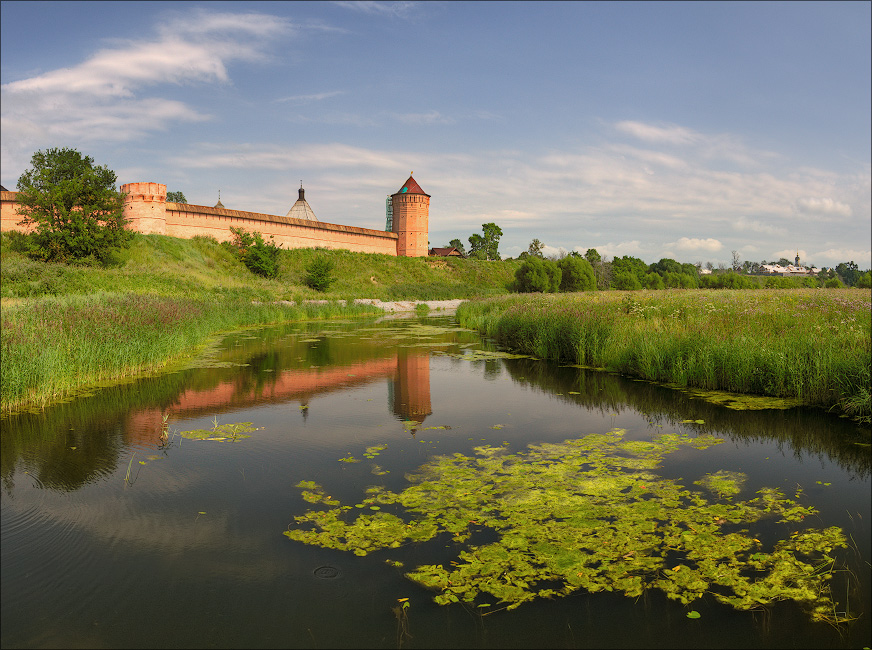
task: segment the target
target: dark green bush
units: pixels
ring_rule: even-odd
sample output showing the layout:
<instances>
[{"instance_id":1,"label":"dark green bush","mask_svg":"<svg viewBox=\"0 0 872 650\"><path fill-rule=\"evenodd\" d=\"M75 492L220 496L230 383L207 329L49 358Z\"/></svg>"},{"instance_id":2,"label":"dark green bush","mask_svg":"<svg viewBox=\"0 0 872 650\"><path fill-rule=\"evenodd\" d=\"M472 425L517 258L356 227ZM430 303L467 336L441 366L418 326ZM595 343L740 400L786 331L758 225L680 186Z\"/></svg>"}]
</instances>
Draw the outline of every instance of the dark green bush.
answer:
<instances>
[{"instance_id":1,"label":"dark green bush","mask_svg":"<svg viewBox=\"0 0 872 650\"><path fill-rule=\"evenodd\" d=\"M333 266L332 260L323 255L314 258L310 264L306 267L306 274L303 282L309 287L318 291L327 291L336 278L332 276Z\"/></svg>"},{"instance_id":2,"label":"dark green bush","mask_svg":"<svg viewBox=\"0 0 872 650\"><path fill-rule=\"evenodd\" d=\"M596 277L593 268L589 262L582 257L570 256L566 256L557 262L557 266L561 272L561 277L559 285L560 291L565 292L587 291L596 289Z\"/></svg>"},{"instance_id":3,"label":"dark green bush","mask_svg":"<svg viewBox=\"0 0 872 650\"><path fill-rule=\"evenodd\" d=\"M268 278L275 278L278 274L278 260L280 249L272 241L266 242L259 232L248 232L240 228L230 226L230 230L233 235L233 241L224 243L235 251L248 269L258 275Z\"/></svg>"},{"instance_id":4,"label":"dark green bush","mask_svg":"<svg viewBox=\"0 0 872 650\"><path fill-rule=\"evenodd\" d=\"M515 280L512 287L514 291L526 293L535 292L556 292L560 289L561 283L562 271L555 262L537 257L528 257L515 272Z\"/></svg>"}]
</instances>

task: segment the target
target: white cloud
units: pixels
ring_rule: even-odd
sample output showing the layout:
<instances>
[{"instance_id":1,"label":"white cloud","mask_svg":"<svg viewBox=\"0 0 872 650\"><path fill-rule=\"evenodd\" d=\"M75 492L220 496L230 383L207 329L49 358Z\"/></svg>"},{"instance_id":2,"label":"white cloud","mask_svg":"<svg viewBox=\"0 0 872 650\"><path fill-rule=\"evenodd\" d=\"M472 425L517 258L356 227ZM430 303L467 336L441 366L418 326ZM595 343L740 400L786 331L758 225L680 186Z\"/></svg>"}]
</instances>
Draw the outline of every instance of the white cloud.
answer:
<instances>
[{"instance_id":1,"label":"white cloud","mask_svg":"<svg viewBox=\"0 0 872 650\"><path fill-rule=\"evenodd\" d=\"M704 139L702 135L686 128L674 125L660 127L634 121L623 121L615 124L615 128L619 131L630 135L644 141L658 144L662 143L674 145L689 145L699 143Z\"/></svg>"},{"instance_id":2,"label":"white cloud","mask_svg":"<svg viewBox=\"0 0 872 650\"><path fill-rule=\"evenodd\" d=\"M389 2L382 2L366 0L357 0L353 1L337 1L332 4L359 12L376 15L406 16L417 3L409 1Z\"/></svg>"},{"instance_id":3,"label":"white cloud","mask_svg":"<svg viewBox=\"0 0 872 650\"><path fill-rule=\"evenodd\" d=\"M787 228L782 226L775 226L744 217L741 217L733 222L734 229L741 232L745 231L779 236L783 236L787 234Z\"/></svg>"},{"instance_id":4,"label":"white cloud","mask_svg":"<svg viewBox=\"0 0 872 650\"><path fill-rule=\"evenodd\" d=\"M853 214L851 207L845 203L827 197L821 198L805 197L799 199L796 204L796 208L798 212L815 216L829 215L849 217Z\"/></svg>"},{"instance_id":5,"label":"white cloud","mask_svg":"<svg viewBox=\"0 0 872 650\"><path fill-rule=\"evenodd\" d=\"M265 59L264 46L270 38L290 30L292 26L283 19L255 13L212 13L196 10L162 23L153 39L116 41L81 63L2 85L3 160L17 161L37 148L58 141L92 142L130 140L179 122L208 120L210 115L171 97L143 96L149 87L169 84L226 83L230 81L227 66L232 61L253 61ZM6 138L8 131L15 134L15 139Z\"/></svg>"},{"instance_id":6,"label":"white cloud","mask_svg":"<svg viewBox=\"0 0 872 650\"><path fill-rule=\"evenodd\" d=\"M296 105L308 104L309 103L316 102L344 94L344 91L329 91L331 92L326 92L302 95L298 95L281 98L273 100L278 103L290 103Z\"/></svg>"},{"instance_id":7,"label":"white cloud","mask_svg":"<svg viewBox=\"0 0 872 650\"><path fill-rule=\"evenodd\" d=\"M651 145L675 147L680 147L689 155L693 155L703 160L725 160L739 165L743 167L756 166L762 162L777 157L771 152L751 149L742 143L741 140L730 134L705 134L674 124L658 126L635 121L622 121L614 125L616 130L636 138Z\"/></svg>"},{"instance_id":8,"label":"white cloud","mask_svg":"<svg viewBox=\"0 0 872 650\"><path fill-rule=\"evenodd\" d=\"M692 238L682 237L675 242L670 243L665 245L672 247L680 251L690 251L717 252L723 248L723 244L719 240L712 238Z\"/></svg>"},{"instance_id":9,"label":"white cloud","mask_svg":"<svg viewBox=\"0 0 872 650\"><path fill-rule=\"evenodd\" d=\"M829 248L824 250L813 252L807 258L818 266L835 266L842 262L855 261L861 269L869 269L869 260L872 259L872 250L868 249L838 248Z\"/></svg>"}]
</instances>

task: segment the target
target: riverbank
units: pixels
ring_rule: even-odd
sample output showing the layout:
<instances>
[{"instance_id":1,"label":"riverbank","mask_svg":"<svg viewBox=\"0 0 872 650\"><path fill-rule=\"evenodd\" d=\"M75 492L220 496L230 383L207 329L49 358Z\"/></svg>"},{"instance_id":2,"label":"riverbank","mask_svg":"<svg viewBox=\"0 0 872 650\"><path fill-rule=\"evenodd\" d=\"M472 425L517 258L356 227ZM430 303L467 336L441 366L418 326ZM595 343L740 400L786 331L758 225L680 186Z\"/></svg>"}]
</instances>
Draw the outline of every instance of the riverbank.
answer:
<instances>
[{"instance_id":1,"label":"riverbank","mask_svg":"<svg viewBox=\"0 0 872 650\"><path fill-rule=\"evenodd\" d=\"M601 292L584 294L511 296L466 302L456 311L460 324L493 338L508 349L567 364L603 369L677 387L769 397L822 408L854 418L867 426L872 418L870 394L870 355L872 351L872 324L870 291L855 289L798 289L784 290L732 291L728 290Z\"/></svg>"}]
</instances>

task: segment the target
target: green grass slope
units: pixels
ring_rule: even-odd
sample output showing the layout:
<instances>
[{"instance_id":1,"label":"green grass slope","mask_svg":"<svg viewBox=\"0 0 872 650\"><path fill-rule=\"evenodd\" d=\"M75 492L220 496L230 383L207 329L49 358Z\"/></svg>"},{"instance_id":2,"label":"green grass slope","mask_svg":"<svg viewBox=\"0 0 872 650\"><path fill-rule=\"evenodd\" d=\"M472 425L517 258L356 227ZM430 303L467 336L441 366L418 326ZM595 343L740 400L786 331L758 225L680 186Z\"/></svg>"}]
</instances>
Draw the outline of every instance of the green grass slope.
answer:
<instances>
[{"instance_id":1,"label":"green grass slope","mask_svg":"<svg viewBox=\"0 0 872 650\"><path fill-rule=\"evenodd\" d=\"M309 249L281 250L278 277L270 280L254 275L229 251L211 238L198 237L188 240L158 235L137 235L129 249L118 253L115 263L109 268L67 264L48 264L31 260L15 249L15 237L5 233L0 238L0 295L5 300L47 296L78 295L101 292L122 293L145 293L170 296L200 296L228 294L259 300L301 300L317 298L374 298L382 300L432 300L466 298L504 294L520 261L495 262L449 258L404 258L339 250ZM304 286L306 268L316 256L326 256L333 264L335 281L328 292L321 293Z\"/></svg>"}]
</instances>

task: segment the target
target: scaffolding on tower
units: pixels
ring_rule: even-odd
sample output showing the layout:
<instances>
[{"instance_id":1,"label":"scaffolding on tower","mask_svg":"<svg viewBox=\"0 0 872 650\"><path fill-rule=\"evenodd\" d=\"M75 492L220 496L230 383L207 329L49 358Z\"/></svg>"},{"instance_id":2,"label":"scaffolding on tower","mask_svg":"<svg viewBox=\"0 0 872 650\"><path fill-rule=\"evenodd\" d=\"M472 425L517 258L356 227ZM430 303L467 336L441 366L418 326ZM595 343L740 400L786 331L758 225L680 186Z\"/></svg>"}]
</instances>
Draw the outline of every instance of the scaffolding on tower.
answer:
<instances>
[{"instance_id":1,"label":"scaffolding on tower","mask_svg":"<svg viewBox=\"0 0 872 650\"><path fill-rule=\"evenodd\" d=\"M392 232L393 213L392 208L392 198L389 194L386 199L386 223L385 232Z\"/></svg>"}]
</instances>

